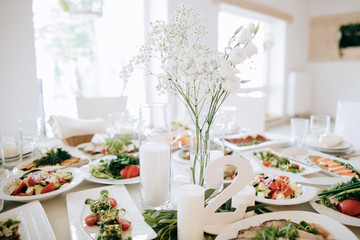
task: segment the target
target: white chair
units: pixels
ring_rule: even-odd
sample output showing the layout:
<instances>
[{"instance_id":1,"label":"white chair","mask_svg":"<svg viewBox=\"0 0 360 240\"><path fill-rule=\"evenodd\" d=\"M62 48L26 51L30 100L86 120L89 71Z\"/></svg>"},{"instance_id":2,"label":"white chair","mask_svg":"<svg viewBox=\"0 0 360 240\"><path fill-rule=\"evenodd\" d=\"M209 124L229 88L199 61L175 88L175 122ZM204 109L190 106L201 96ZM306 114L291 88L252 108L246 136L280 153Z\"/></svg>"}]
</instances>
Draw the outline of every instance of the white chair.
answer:
<instances>
[{"instance_id":1,"label":"white chair","mask_svg":"<svg viewBox=\"0 0 360 240\"><path fill-rule=\"evenodd\" d=\"M335 120L334 129L334 133L340 136L345 140L352 144L356 147L360 149L360 102L338 101L337 104L337 110Z\"/></svg>"},{"instance_id":2,"label":"white chair","mask_svg":"<svg viewBox=\"0 0 360 240\"><path fill-rule=\"evenodd\" d=\"M83 119L87 119L102 118L108 121L108 114L112 112L126 112L127 98L128 97L123 96L119 97L106 97L84 98L76 98L77 106L78 118Z\"/></svg>"}]
</instances>

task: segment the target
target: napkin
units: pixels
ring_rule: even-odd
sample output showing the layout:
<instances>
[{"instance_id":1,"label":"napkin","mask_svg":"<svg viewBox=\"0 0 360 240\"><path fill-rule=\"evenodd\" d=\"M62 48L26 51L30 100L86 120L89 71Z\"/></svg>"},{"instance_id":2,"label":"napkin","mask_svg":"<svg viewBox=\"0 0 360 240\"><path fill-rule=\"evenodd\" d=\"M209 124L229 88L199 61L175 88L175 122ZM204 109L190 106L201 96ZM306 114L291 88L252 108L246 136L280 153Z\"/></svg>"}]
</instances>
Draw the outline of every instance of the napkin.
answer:
<instances>
[{"instance_id":1,"label":"napkin","mask_svg":"<svg viewBox=\"0 0 360 240\"><path fill-rule=\"evenodd\" d=\"M60 139L64 139L75 136L87 135L91 134L100 133L106 133L106 125L107 125L105 120L100 118L92 119L78 119L65 116L53 115L49 117L49 123L55 136L59 137Z\"/></svg>"}]
</instances>

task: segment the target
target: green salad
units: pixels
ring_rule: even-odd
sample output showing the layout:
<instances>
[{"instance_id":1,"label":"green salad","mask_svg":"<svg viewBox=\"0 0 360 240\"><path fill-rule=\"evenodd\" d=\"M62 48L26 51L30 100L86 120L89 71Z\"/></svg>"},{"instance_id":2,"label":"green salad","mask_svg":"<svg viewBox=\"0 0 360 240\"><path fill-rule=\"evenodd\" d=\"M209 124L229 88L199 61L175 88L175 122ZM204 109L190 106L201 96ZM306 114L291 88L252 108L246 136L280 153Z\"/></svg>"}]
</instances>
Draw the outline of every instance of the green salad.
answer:
<instances>
[{"instance_id":1,"label":"green salad","mask_svg":"<svg viewBox=\"0 0 360 240\"><path fill-rule=\"evenodd\" d=\"M111 155L115 155L119 154L123 152L138 152L138 149L135 144L134 144L129 136L122 136L124 137L119 137L108 139L105 140L104 147L102 151L104 154Z\"/></svg>"},{"instance_id":2,"label":"green salad","mask_svg":"<svg viewBox=\"0 0 360 240\"><path fill-rule=\"evenodd\" d=\"M139 163L139 157L131 154L125 153L121 153L115 156L117 157L113 159L102 159L96 164L90 165L89 171L94 177L102 179L110 179L119 180L121 179L135 177L135 175L138 175L138 171L137 171ZM132 172L137 170L136 174ZM132 165L133 167L128 168ZM131 173L128 171L131 170Z\"/></svg>"},{"instance_id":3,"label":"green salad","mask_svg":"<svg viewBox=\"0 0 360 240\"><path fill-rule=\"evenodd\" d=\"M254 156L261 160L264 166L267 167L273 167L278 168L283 171L295 173L299 173L303 172L306 168L301 167L297 164L293 163L291 163L289 159L285 157L281 157L276 154L275 154L270 151L261 151L259 152L253 152Z\"/></svg>"}]
</instances>

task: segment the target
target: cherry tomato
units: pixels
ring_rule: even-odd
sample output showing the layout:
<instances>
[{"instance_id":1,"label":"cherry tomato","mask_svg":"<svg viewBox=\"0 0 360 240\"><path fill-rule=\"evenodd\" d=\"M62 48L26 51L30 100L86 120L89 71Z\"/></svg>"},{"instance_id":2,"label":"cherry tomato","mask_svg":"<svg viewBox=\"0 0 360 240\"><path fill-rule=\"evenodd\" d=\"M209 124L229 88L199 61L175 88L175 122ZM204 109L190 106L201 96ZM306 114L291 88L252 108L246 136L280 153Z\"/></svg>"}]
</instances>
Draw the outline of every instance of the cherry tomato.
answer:
<instances>
[{"instance_id":1,"label":"cherry tomato","mask_svg":"<svg viewBox=\"0 0 360 240\"><path fill-rule=\"evenodd\" d=\"M33 186L37 184L35 182L30 176L27 181L28 181L29 186Z\"/></svg>"},{"instance_id":2,"label":"cherry tomato","mask_svg":"<svg viewBox=\"0 0 360 240\"><path fill-rule=\"evenodd\" d=\"M118 223L122 225L122 230L125 231L129 229L131 225L131 222L125 219L120 219L119 218Z\"/></svg>"},{"instance_id":3,"label":"cherry tomato","mask_svg":"<svg viewBox=\"0 0 360 240\"><path fill-rule=\"evenodd\" d=\"M360 214L360 202L356 200L352 199L347 199L340 202L337 207L338 211L339 211L344 214L352 216L359 214Z\"/></svg>"},{"instance_id":4,"label":"cherry tomato","mask_svg":"<svg viewBox=\"0 0 360 240\"><path fill-rule=\"evenodd\" d=\"M139 176L140 171L138 166L136 165L130 165L127 173L127 178L131 178Z\"/></svg>"},{"instance_id":5,"label":"cherry tomato","mask_svg":"<svg viewBox=\"0 0 360 240\"><path fill-rule=\"evenodd\" d=\"M101 153L102 153L106 154L104 153L108 152L109 148L110 147L106 146L105 147L101 149Z\"/></svg>"},{"instance_id":6,"label":"cherry tomato","mask_svg":"<svg viewBox=\"0 0 360 240\"><path fill-rule=\"evenodd\" d=\"M270 161L265 161L267 160L263 161L263 165L266 167L268 167L272 164L271 163Z\"/></svg>"},{"instance_id":7,"label":"cherry tomato","mask_svg":"<svg viewBox=\"0 0 360 240\"><path fill-rule=\"evenodd\" d=\"M43 188L40 193L42 194L54 191L55 190L55 186L54 182L51 182Z\"/></svg>"},{"instance_id":8,"label":"cherry tomato","mask_svg":"<svg viewBox=\"0 0 360 240\"><path fill-rule=\"evenodd\" d=\"M92 214L88 215L85 219L85 223L89 226L91 226L95 224L98 220L98 218L97 214Z\"/></svg>"},{"instance_id":9,"label":"cherry tomato","mask_svg":"<svg viewBox=\"0 0 360 240\"><path fill-rule=\"evenodd\" d=\"M295 168L299 169L301 167L297 164L294 164Z\"/></svg>"},{"instance_id":10,"label":"cherry tomato","mask_svg":"<svg viewBox=\"0 0 360 240\"><path fill-rule=\"evenodd\" d=\"M27 186L25 182L23 180L20 184L15 190L12 194L13 195L15 195L19 193L23 190L23 188Z\"/></svg>"},{"instance_id":11,"label":"cherry tomato","mask_svg":"<svg viewBox=\"0 0 360 240\"><path fill-rule=\"evenodd\" d=\"M117 206L117 202L114 198L108 197L106 198L110 200L111 207L114 208Z\"/></svg>"}]
</instances>

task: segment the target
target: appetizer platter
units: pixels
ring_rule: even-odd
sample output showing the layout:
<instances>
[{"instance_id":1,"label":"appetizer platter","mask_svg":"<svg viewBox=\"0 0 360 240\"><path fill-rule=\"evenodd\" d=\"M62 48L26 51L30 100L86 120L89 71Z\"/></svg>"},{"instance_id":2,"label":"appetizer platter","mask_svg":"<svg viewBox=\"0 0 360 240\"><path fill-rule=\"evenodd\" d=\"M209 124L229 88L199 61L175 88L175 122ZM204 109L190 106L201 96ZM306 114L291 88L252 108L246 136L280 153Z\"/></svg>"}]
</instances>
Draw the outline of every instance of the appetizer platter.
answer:
<instances>
[{"instance_id":1,"label":"appetizer platter","mask_svg":"<svg viewBox=\"0 0 360 240\"><path fill-rule=\"evenodd\" d=\"M278 212L273 212L255 216L241 220L225 228L216 238L216 240L230 240L242 239L243 234L247 234L245 239L249 239L256 236L256 230L260 231L261 234L264 231L274 231L281 234L286 229L294 229L292 226L279 231L281 227L279 226L284 226L288 221L301 226L295 227L295 230L299 229L302 230L305 228L310 230L309 234L318 235L313 237L320 237L318 239L357 239L357 237L347 228L335 220L325 216L315 213L303 211L282 211ZM266 223L268 221L273 221L272 224L278 225L273 229L269 229ZM301 235L309 239L309 235L301 231ZM296 231L298 235L300 231ZM271 226L271 222L269 222Z\"/></svg>"},{"instance_id":2,"label":"appetizer platter","mask_svg":"<svg viewBox=\"0 0 360 240\"><path fill-rule=\"evenodd\" d=\"M82 157L78 157L74 156L64 149L59 147L60 148L52 149L45 153L42 157L35 159L30 159L23 162L14 167L13 172L17 173L18 172L31 170L36 168L53 167L63 168L64 167L79 167L89 163L89 159Z\"/></svg>"},{"instance_id":3,"label":"appetizer platter","mask_svg":"<svg viewBox=\"0 0 360 240\"><path fill-rule=\"evenodd\" d=\"M353 178L352 177L360 178L360 174L358 170L359 168L356 166L338 158L336 158L331 156L327 156L320 154L316 154L318 155L311 155L307 156L308 159L317 166L325 170L333 173L343 177Z\"/></svg>"},{"instance_id":4,"label":"appetizer platter","mask_svg":"<svg viewBox=\"0 0 360 240\"><path fill-rule=\"evenodd\" d=\"M126 153L122 153L118 155L109 155L95 161L88 165L81 167L82 171L86 174L86 180L98 183L107 184L131 184L136 183L140 181L139 175L140 173L139 166L139 157Z\"/></svg>"},{"instance_id":5,"label":"appetizer platter","mask_svg":"<svg viewBox=\"0 0 360 240\"><path fill-rule=\"evenodd\" d=\"M296 182L305 182L310 183L310 181L303 177L298 175L289 173L283 174L275 174L268 172L256 174L252 180L249 185L254 187L256 192L255 201L260 202L272 205L293 205L307 202L313 199L316 195L316 190L314 187L302 185Z\"/></svg>"},{"instance_id":6,"label":"appetizer platter","mask_svg":"<svg viewBox=\"0 0 360 240\"><path fill-rule=\"evenodd\" d=\"M318 193L317 197L310 202L311 206L317 211L322 214L326 215L344 224L352 226L360 227L360 180L357 178L353 178L348 181L342 181L334 184L332 190L323 190Z\"/></svg>"},{"instance_id":7,"label":"appetizer platter","mask_svg":"<svg viewBox=\"0 0 360 240\"><path fill-rule=\"evenodd\" d=\"M282 156L273 150L266 148L264 149L253 150L249 151L240 153L240 155L246 158L251 162L258 165L254 167L260 168L264 170L271 170L284 172L288 172L300 175L305 175L318 172L320 171L320 168L295 161L294 160L284 156Z\"/></svg>"},{"instance_id":8,"label":"appetizer platter","mask_svg":"<svg viewBox=\"0 0 360 240\"><path fill-rule=\"evenodd\" d=\"M260 133L244 133L242 134L233 135L225 137L224 141L225 145L231 148L235 151L243 151L256 148L266 147L275 144L280 144L286 141L280 139L276 139L267 135L268 134Z\"/></svg>"},{"instance_id":9,"label":"appetizer platter","mask_svg":"<svg viewBox=\"0 0 360 240\"><path fill-rule=\"evenodd\" d=\"M122 230L122 225L120 225L123 233L123 240L130 236L133 239L152 239L156 237L156 234L151 227L144 222L143 217L137 208L130 196L124 185L113 185L115 186L110 186L86 190L67 194L66 198L71 237L71 239L95 239L99 236L101 227L100 221L98 225L94 224L90 226L86 224L91 218L85 219L93 213L89 204L89 199L98 200L98 203L102 201L101 192L106 193L107 197L114 199L112 200L109 201L111 210L111 201L112 201L114 206L114 200L116 201L115 212L119 211L124 214L119 214L119 219L123 217L127 221L119 221L128 226L130 221L130 227L126 230ZM102 204L96 204L96 201L92 208L93 210ZM114 227L119 231L120 231L120 227ZM111 212L109 215L112 215L113 210Z\"/></svg>"},{"instance_id":10,"label":"appetizer platter","mask_svg":"<svg viewBox=\"0 0 360 240\"><path fill-rule=\"evenodd\" d=\"M55 240L56 238L52 229L49 221L42 206L39 201L33 201L19 207L9 210L0 214L0 221L1 229L3 229L0 234L0 239L5 237L1 234L6 230L2 226L4 222L7 222L7 228L10 228L12 236L20 235L20 239L25 240L38 239L42 239ZM18 239L16 238L10 238L7 239ZM10 227L10 222L11 224L12 227Z\"/></svg>"},{"instance_id":11,"label":"appetizer platter","mask_svg":"<svg viewBox=\"0 0 360 240\"><path fill-rule=\"evenodd\" d=\"M0 198L11 201L26 202L36 200L45 200L54 197L75 187L81 183L85 176L82 170L75 168L69 169L55 169L51 170L39 169L31 170L23 174L23 173L15 175L2 182L0 186Z\"/></svg>"}]
</instances>

